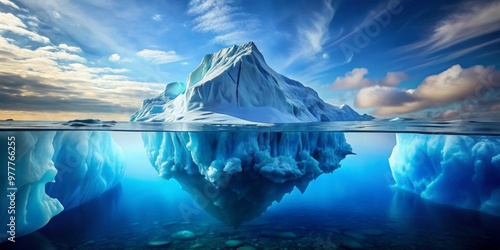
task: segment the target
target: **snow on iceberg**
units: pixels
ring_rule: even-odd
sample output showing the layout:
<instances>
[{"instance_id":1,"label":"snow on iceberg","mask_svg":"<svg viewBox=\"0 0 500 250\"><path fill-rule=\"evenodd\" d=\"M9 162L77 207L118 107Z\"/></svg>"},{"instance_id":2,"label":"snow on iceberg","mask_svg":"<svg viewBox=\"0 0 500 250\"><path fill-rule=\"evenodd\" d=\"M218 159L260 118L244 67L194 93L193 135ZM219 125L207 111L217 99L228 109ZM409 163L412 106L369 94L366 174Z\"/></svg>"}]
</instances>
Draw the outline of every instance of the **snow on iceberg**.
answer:
<instances>
[{"instance_id":1,"label":"snow on iceberg","mask_svg":"<svg viewBox=\"0 0 500 250\"><path fill-rule=\"evenodd\" d=\"M397 134L397 143L389 160L392 173L398 187L414 192L424 198L436 202L464 208L478 210L495 215L500 216L500 137L474 136L444 135Z\"/></svg>"},{"instance_id":2,"label":"snow on iceberg","mask_svg":"<svg viewBox=\"0 0 500 250\"><path fill-rule=\"evenodd\" d=\"M69 131L37 131L33 132L0 132L0 143L7 146L7 138L15 137L15 178L14 183L17 190L15 197L15 215L8 213L11 204L9 199L0 199L0 224L5 225L10 223L10 216L15 216L15 227L16 237L28 234L44 226L53 217L65 209L69 209L98 196L115 185L123 175L124 165L119 147L113 141L109 132ZM10 185L7 178L0 178L0 196L7 197ZM6 150L1 150L0 157L6 163L8 156ZM2 233L1 241L5 241L9 235L5 238Z\"/></svg>"},{"instance_id":3,"label":"snow on iceberg","mask_svg":"<svg viewBox=\"0 0 500 250\"><path fill-rule=\"evenodd\" d=\"M169 132L143 133L143 140L151 163L163 177L176 179L201 207L215 217L229 225L237 226L261 214L275 201L280 201L283 195L292 191L295 186L303 193L310 182L322 174L331 172L340 166L339 162L351 153L351 146L346 143L343 133L331 132L235 132ZM243 123L256 122L276 123L283 122L312 122L327 121L368 120L374 117L359 114L346 105L336 107L324 102L314 90L275 72L266 64L263 56L253 42L238 46L233 46L205 56L200 64L187 78L187 84L176 82L167 84L165 92L154 98L145 100L142 107L131 117L131 121L166 122Z\"/></svg>"},{"instance_id":4,"label":"snow on iceberg","mask_svg":"<svg viewBox=\"0 0 500 250\"><path fill-rule=\"evenodd\" d=\"M186 84L179 82L167 84L165 91L157 97L145 100L141 109L132 115L131 121L162 121L171 122L175 121L229 123L268 122L288 122L354 120L370 120L374 118L367 115L360 115L347 105L337 107L324 102L313 89L306 87L299 82L288 78L276 72L267 65L262 55L254 43L251 42L243 45L225 48L213 54L206 55L196 69L188 75Z\"/></svg>"}]
</instances>

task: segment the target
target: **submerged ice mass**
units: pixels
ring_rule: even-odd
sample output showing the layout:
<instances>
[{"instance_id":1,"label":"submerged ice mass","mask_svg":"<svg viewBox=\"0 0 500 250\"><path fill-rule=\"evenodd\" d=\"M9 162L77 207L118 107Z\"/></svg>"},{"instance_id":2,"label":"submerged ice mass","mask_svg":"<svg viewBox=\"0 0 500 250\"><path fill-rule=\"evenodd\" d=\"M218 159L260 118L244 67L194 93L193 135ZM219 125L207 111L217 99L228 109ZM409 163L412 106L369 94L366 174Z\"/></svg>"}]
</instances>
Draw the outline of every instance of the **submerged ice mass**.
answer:
<instances>
[{"instance_id":1,"label":"submerged ice mass","mask_svg":"<svg viewBox=\"0 0 500 250\"><path fill-rule=\"evenodd\" d=\"M59 213L64 209L69 209L96 197L117 184L123 175L124 167L120 149L113 141L110 132L92 131L40 131L36 132L18 132L0 133L1 143L7 146L7 137L15 137L15 143L15 175L14 186L18 189L15 198L15 209L16 237L30 233L44 226L51 218ZM5 226L13 214L8 214L9 200L2 198L0 204L0 223ZM0 178L1 197L7 197L8 187L12 187L6 178ZM7 151L3 149L0 153L0 159L7 163ZM0 237L0 241L4 241L7 237Z\"/></svg>"},{"instance_id":2,"label":"submerged ice mass","mask_svg":"<svg viewBox=\"0 0 500 250\"><path fill-rule=\"evenodd\" d=\"M260 215L275 201L280 201L285 193L290 193L295 186L303 193L309 183L323 173L329 173L341 166L338 162L351 152L351 147L346 143L343 133L327 132L261 132L159 132L143 134L148 156L160 175L168 179L173 178L179 182L185 191L191 194L201 207L218 219L230 225L237 226Z\"/></svg>"},{"instance_id":3,"label":"submerged ice mass","mask_svg":"<svg viewBox=\"0 0 500 250\"><path fill-rule=\"evenodd\" d=\"M500 138L496 137L476 136L397 134L397 143L389 160L392 173L398 187L414 192L423 198L440 203L476 210L500 216Z\"/></svg>"},{"instance_id":4,"label":"submerged ice mass","mask_svg":"<svg viewBox=\"0 0 500 250\"><path fill-rule=\"evenodd\" d=\"M43 226L54 216L61 212L63 208L62 204L57 200L47 195L45 191L45 184L54 181L57 171L52 160L54 149L52 145L52 141L56 132L20 132L12 133L0 132L0 138L2 145L7 145L7 138L11 137L15 137L15 170L10 169L16 175L12 186L6 177L0 179L0 194L2 198L0 200L0 224L3 225L10 223L10 216L15 216L15 235L18 236L24 235L34 231ZM14 201L15 213L8 214L10 204L10 199L5 198L10 192L11 187L17 188ZM8 160L7 149L0 151L0 158L5 164ZM0 241L4 241L12 235L5 235L5 237L0 237Z\"/></svg>"},{"instance_id":5,"label":"submerged ice mass","mask_svg":"<svg viewBox=\"0 0 500 250\"><path fill-rule=\"evenodd\" d=\"M57 170L57 174L54 183L48 183L46 189L49 196L58 199L63 205L65 209L70 209L92 199L96 198L119 183L124 173L125 165L120 147L114 141L110 132L92 131L73 131L69 132L57 132L53 140L54 152L52 159Z\"/></svg>"},{"instance_id":6,"label":"submerged ice mass","mask_svg":"<svg viewBox=\"0 0 500 250\"><path fill-rule=\"evenodd\" d=\"M291 192L295 187L304 192L309 183L323 173L329 173L338 168L342 159L351 152L351 146L346 143L343 133L331 132L160 132L142 134L149 159L162 177L176 179L188 193L192 195L195 201L210 214L229 225L237 226L261 214L275 201L280 201L284 194ZM131 117L131 121L166 122L178 122L238 123L259 122L273 123L288 122L308 122L348 120L368 120L374 117L359 114L346 105L336 107L324 102L314 90L275 72L266 63L263 56L253 42L243 45L230 47L204 57L201 63L187 78L187 83L176 82L167 84L165 91L157 97L145 100L141 109Z\"/></svg>"}]
</instances>

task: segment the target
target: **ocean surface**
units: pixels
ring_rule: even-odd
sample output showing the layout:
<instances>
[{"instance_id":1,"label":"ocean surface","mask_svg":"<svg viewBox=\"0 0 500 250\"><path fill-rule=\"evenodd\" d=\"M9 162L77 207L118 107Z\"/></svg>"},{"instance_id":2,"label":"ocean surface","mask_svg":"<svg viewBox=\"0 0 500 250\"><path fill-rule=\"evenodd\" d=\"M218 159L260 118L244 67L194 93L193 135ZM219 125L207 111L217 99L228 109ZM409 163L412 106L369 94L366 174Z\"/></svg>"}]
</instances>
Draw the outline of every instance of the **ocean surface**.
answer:
<instances>
[{"instance_id":1,"label":"ocean surface","mask_svg":"<svg viewBox=\"0 0 500 250\"><path fill-rule=\"evenodd\" d=\"M490 122L427 122L411 120L384 120L363 122L339 122L296 124L234 124L138 123L79 121L66 123L5 121L0 122L0 131L32 132L93 130L110 131L115 142L122 148L126 167L124 175L120 183L100 197L56 215L47 225L33 233L17 238L15 243L0 243L0 249L238 249L455 249L500 249L500 217L473 210L463 209L428 201L413 193L394 187L394 181L388 161L396 141L396 133L418 133L436 135L490 136L496 139L500 136L500 123ZM215 219L204 211L181 187L174 179L167 180L160 177L149 161L140 134L159 131L180 132L306 132L343 132L355 155L348 155L341 163L341 167L331 173L322 175L310 183L306 191L302 193L295 189L279 202L274 202L262 216L236 227L229 226ZM172 234L184 230L192 231L196 237L182 240L172 238ZM234 247L228 246L228 242L235 243Z\"/></svg>"}]
</instances>

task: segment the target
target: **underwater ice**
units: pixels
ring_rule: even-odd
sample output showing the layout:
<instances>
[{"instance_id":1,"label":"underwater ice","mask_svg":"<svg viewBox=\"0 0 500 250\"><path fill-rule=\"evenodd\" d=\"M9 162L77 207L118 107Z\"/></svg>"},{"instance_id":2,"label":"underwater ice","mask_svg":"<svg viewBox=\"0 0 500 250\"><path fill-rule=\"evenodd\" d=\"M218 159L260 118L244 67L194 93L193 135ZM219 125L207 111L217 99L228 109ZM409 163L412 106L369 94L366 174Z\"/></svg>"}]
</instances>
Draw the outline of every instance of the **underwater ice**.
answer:
<instances>
[{"instance_id":1,"label":"underwater ice","mask_svg":"<svg viewBox=\"0 0 500 250\"><path fill-rule=\"evenodd\" d=\"M270 132L266 133L238 132L159 132L157 133L144 133L143 137L149 158L160 175L168 179L173 178L179 182L185 191L191 194L200 207L204 209L213 216L229 225L237 226L244 222L259 216L275 201L280 201L285 193L290 193L295 186L303 193L309 183L323 173L329 173L341 166L338 162L351 152L351 146L345 142L343 133L327 132Z\"/></svg>"},{"instance_id":2,"label":"underwater ice","mask_svg":"<svg viewBox=\"0 0 500 250\"><path fill-rule=\"evenodd\" d=\"M327 132L160 132L142 134L149 159L162 177L176 179L203 209L226 224L237 226L260 215L275 201L279 201L295 187L304 192L309 183L323 173L329 173L341 166L339 163L346 155L351 153L351 146L346 143L343 133ZM155 98L145 100L142 108L131 117L131 121L176 122L235 123L264 122L269 123L292 122L309 122L347 120L368 120L374 117L359 114L346 105L336 107L324 102L313 89L304 86L300 83L277 73L268 66L253 42L243 45L230 47L204 57L201 63L187 78L187 84L176 82L167 85L164 93Z\"/></svg>"},{"instance_id":3,"label":"underwater ice","mask_svg":"<svg viewBox=\"0 0 500 250\"><path fill-rule=\"evenodd\" d=\"M423 198L437 202L463 208L472 209L500 216L500 139L496 137L476 136L397 134L397 143L389 160L392 173L398 187L414 192Z\"/></svg>"},{"instance_id":4,"label":"underwater ice","mask_svg":"<svg viewBox=\"0 0 500 250\"><path fill-rule=\"evenodd\" d=\"M64 209L69 209L96 197L117 184L123 175L124 167L120 149L113 141L109 132L69 131L40 131L36 132L18 132L0 133L1 143L7 146L7 137L15 136L15 186L17 190L15 197L15 209L16 237L30 233L44 226L51 218L59 213ZM0 193L2 197L0 204L0 224L5 225L9 223L9 217L14 214L7 214L10 200L3 198L7 195L9 184L6 178L0 178ZM0 158L7 163L7 150L1 150ZM0 241L5 241L7 237L1 236Z\"/></svg>"}]
</instances>

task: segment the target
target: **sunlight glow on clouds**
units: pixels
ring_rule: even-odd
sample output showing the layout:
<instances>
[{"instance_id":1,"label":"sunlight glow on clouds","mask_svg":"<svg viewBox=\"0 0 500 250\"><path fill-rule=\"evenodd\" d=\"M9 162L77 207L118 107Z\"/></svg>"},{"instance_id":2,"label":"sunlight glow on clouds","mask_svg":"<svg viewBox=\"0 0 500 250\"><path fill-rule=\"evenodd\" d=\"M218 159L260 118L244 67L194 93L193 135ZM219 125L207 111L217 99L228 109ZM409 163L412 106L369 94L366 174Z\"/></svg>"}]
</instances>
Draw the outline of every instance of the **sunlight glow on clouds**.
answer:
<instances>
[{"instance_id":1,"label":"sunlight glow on clouds","mask_svg":"<svg viewBox=\"0 0 500 250\"><path fill-rule=\"evenodd\" d=\"M496 98L500 89L500 71L496 71L491 67L486 67L478 65L468 68L463 68L459 65L454 65L445 71L439 74L427 77L417 88L407 90L394 87L380 86L373 86L361 89L357 94L355 103L357 107L364 108L370 107L375 108L374 114L379 115L399 115L414 112L431 108L442 107L453 104L466 105L482 103L483 107L495 106L499 104L500 100ZM475 110L469 110L466 112L472 112Z\"/></svg>"}]
</instances>

